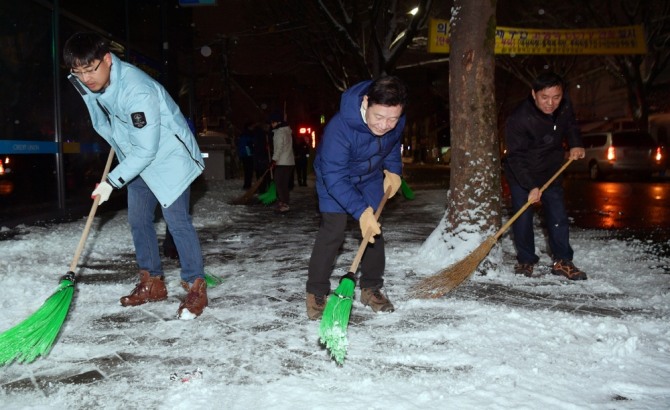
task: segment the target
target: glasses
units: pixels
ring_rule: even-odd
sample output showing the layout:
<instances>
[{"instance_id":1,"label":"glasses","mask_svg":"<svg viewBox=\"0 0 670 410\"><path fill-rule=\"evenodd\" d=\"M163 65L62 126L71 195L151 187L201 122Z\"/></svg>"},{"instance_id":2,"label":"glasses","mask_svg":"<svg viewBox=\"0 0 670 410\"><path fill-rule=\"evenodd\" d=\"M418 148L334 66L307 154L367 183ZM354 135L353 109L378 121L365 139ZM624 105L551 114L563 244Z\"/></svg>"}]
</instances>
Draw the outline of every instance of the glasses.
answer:
<instances>
[{"instance_id":1,"label":"glasses","mask_svg":"<svg viewBox=\"0 0 670 410\"><path fill-rule=\"evenodd\" d=\"M95 71L96 73L103 60L101 59L97 65L92 69L77 72L77 71L70 70L70 73L80 79L82 79L87 75L92 75Z\"/></svg>"}]
</instances>

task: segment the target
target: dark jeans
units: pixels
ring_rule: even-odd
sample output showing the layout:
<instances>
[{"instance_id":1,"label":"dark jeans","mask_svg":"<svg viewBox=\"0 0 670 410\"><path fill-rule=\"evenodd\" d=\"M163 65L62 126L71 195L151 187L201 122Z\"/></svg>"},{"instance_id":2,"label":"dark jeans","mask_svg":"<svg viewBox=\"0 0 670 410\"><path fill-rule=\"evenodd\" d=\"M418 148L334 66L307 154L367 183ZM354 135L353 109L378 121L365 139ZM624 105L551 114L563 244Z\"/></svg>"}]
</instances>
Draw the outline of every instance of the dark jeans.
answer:
<instances>
[{"instance_id":1,"label":"dark jeans","mask_svg":"<svg viewBox=\"0 0 670 410\"><path fill-rule=\"evenodd\" d=\"M243 189L247 189L251 187L252 180L253 176L254 167L253 162L253 157L241 157L240 160L243 166L244 180Z\"/></svg>"},{"instance_id":2,"label":"dark jeans","mask_svg":"<svg viewBox=\"0 0 670 410\"><path fill-rule=\"evenodd\" d=\"M280 165L275 167L274 176L277 192L278 201L289 205L289 184L293 174L293 166Z\"/></svg>"},{"instance_id":3,"label":"dark jeans","mask_svg":"<svg viewBox=\"0 0 670 410\"><path fill-rule=\"evenodd\" d=\"M554 260L561 259L571 261L573 257L573 250L569 243L569 221L564 203L564 194L562 184L553 184L542 193L541 200L551 254ZM513 239L517 254L517 262L527 264L535 264L540 260L535 251L533 220L535 209L530 206L513 224ZM510 188L512 200L512 209L515 214L527 202L529 191L516 184L510 184Z\"/></svg>"},{"instance_id":4,"label":"dark jeans","mask_svg":"<svg viewBox=\"0 0 670 410\"><path fill-rule=\"evenodd\" d=\"M128 219L135 248L137 264L140 270L148 270L151 276L161 276L163 273L154 223L155 210L159 202L141 177L137 177L127 185L128 195ZM187 188L168 208L161 208L163 216L173 237L178 252L181 269L181 279L192 284L196 279L204 277L204 263L198 235L193 225L189 211L190 188Z\"/></svg>"},{"instance_id":5,"label":"dark jeans","mask_svg":"<svg viewBox=\"0 0 670 410\"><path fill-rule=\"evenodd\" d=\"M307 292L317 295L327 295L330 291L330 279L338 252L344 240L347 223L348 215L337 213L322 213L320 227L316 237L309 264L306 288ZM373 288L377 289L383 287L383 277L385 266L384 238L382 234L375 238L375 244L368 244L360 264L362 274L359 282L361 288Z\"/></svg>"},{"instance_id":6,"label":"dark jeans","mask_svg":"<svg viewBox=\"0 0 670 410\"><path fill-rule=\"evenodd\" d=\"M297 178L299 186L307 186L307 158L296 158L295 163L296 161L296 170Z\"/></svg>"}]
</instances>

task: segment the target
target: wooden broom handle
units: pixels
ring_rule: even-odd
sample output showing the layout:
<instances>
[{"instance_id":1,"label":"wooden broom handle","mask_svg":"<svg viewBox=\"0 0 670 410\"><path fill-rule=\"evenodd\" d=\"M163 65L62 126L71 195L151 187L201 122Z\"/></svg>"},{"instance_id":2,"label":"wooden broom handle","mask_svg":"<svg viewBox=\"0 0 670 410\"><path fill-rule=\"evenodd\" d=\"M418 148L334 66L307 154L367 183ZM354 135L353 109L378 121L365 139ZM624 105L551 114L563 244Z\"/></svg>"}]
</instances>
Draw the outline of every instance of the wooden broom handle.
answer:
<instances>
[{"instance_id":1,"label":"wooden broom handle","mask_svg":"<svg viewBox=\"0 0 670 410\"><path fill-rule=\"evenodd\" d=\"M365 234L352 264L348 272L355 273L362 258L364 252L368 244L369 240L372 235L372 230L368 229ZM385 193L380 202L377 210L375 213L375 220L378 220L384 206L390 196L391 190L392 188L389 186Z\"/></svg>"},{"instance_id":2,"label":"wooden broom handle","mask_svg":"<svg viewBox=\"0 0 670 410\"><path fill-rule=\"evenodd\" d=\"M525 212L532 203L533 202L527 201L503 226L494 236L494 239L497 240L520 216L524 212ZM540 192L543 192L570 164L574 159L568 159L558 171L540 188Z\"/></svg>"},{"instance_id":3,"label":"wooden broom handle","mask_svg":"<svg viewBox=\"0 0 670 410\"><path fill-rule=\"evenodd\" d=\"M100 201L100 197L98 194L94 200L83 231L74 255L73 260L69 268L69 271L74 273L85 244L89 232ZM106 164L101 179L101 183L105 181L110 170L113 159L115 154L114 149L110 149Z\"/></svg>"}]
</instances>

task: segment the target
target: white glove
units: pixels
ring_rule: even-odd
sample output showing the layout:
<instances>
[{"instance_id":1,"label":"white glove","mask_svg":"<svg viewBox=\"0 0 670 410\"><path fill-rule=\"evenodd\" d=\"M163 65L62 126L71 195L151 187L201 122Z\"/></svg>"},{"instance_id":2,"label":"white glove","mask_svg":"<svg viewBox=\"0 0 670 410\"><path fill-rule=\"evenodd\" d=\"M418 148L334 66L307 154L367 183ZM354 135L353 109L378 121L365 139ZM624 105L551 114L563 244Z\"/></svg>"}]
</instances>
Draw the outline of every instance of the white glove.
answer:
<instances>
[{"instance_id":1,"label":"white glove","mask_svg":"<svg viewBox=\"0 0 670 410\"><path fill-rule=\"evenodd\" d=\"M383 188L385 193L390 185L391 189L391 193L389 198L392 198L397 192L401 186L401 179L399 175L391 172L387 170L384 170L385 178L384 177Z\"/></svg>"},{"instance_id":2,"label":"white glove","mask_svg":"<svg viewBox=\"0 0 670 410\"><path fill-rule=\"evenodd\" d=\"M101 204L108 200L113 189L111 185L105 181L103 181L97 185L94 191L92 192L91 196L94 200L96 196L100 196L99 204Z\"/></svg>"},{"instance_id":3,"label":"white glove","mask_svg":"<svg viewBox=\"0 0 670 410\"><path fill-rule=\"evenodd\" d=\"M369 239L369 243L375 243L374 235L377 235L381 233L380 224L376 220L372 207L368 207L361 215L359 219L359 223L361 231L363 238L365 238L365 234L370 230L373 232Z\"/></svg>"}]
</instances>

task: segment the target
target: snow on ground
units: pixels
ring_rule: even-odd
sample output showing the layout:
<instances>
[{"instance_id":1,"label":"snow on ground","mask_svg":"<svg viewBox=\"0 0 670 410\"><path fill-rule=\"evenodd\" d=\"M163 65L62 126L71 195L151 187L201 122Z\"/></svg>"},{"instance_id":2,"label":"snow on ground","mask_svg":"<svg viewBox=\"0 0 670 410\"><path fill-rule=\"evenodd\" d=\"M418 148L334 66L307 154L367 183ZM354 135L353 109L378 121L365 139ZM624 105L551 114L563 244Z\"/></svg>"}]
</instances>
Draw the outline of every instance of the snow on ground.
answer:
<instances>
[{"instance_id":1,"label":"snow on ground","mask_svg":"<svg viewBox=\"0 0 670 410\"><path fill-rule=\"evenodd\" d=\"M175 312L184 292L179 286L178 263L165 260L169 300L133 308L122 308L117 300L133 288L137 275L125 211L98 215L77 270L81 276L68 318L50 355L29 364L12 364L0 369L0 400L3 409L123 409L144 408L167 409L290 409L665 409L670 407L669 260L654 243L638 239L618 239L610 232L573 229L571 236L577 265L589 274L588 282L571 282L549 274L538 278L515 277L512 271L514 254L509 234L502 237L492 255L504 262L485 276L477 276L439 300L415 300L408 297L411 285L446 265L450 258L436 241L426 241L442 218L447 192L435 190L418 191L415 201L393 198L382 213L387 247L386 290L396 307L394 314L375 314L355 300L348 332L349 349L343 367L335 364L318 342L318 322L306 320L304 304L306 269L319 219L312 188L296 187L292 194L292 211L284 217L261 205L231 206L226 201L240 194L237 180L212 185L205 194L195 193L194 222L200 234L208 273L224 277L224 283L209 289L210 305L201 317L192 321L175 320ZM0 242L0 286L4 291L0 301L0 332L29 317L52 292L69 266L85 220L42 227L20 225L18 234ZM349 235L333 272L333 289L350 265L358 245L356 235ZM536 238L544 266L550 262L539 225ZM170 380L173 373L183 376L199 368L202 375L187 382ZM161 234L165 223L156 222Z\"/></svg>"}]
</instances>

